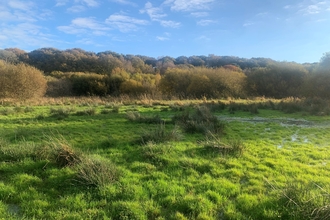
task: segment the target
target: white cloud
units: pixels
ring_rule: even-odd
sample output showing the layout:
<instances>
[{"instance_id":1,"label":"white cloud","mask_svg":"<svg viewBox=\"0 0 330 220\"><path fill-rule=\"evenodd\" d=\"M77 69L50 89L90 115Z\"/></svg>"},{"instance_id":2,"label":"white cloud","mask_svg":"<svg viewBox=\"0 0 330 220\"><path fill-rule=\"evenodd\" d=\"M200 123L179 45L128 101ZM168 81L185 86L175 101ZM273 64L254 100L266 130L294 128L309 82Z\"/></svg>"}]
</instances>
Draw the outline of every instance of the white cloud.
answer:
<instances>
[{"instance_id":1,"label":"white cloud","mask_svg":"<svg viewBox=\"0 0 330 220\"><path fill-rule=\"evenodd\" d=\"M327 11L330 7L330 1L328 0L323 1L311 0L305 0L295 5L287 5L283 8L287 10L292 10L296 12L297 14L301 14L306 16L310 15L314 15L324 13L324 12L327 13Z\"/></svg>"},{"instance_id":2,"label":"white cloud","mask_svg":"<svg viewBox=\"0 0 330 220\"><path fill-rule=\"evenodd\" d=\"M98 1L94 0L76 0L76 1L84 3L89 7L95 7L99 6L99 5Z\"/></svg>"},{"instance_id":3,"label":"white cloud","mask_svg":"<svg viewBox=\"0 0 330 220\"><path fill-rule=\"evenodd\" d=\"M140 10L140 13L147 13L152 21L156 21L160 23L162 25L160 26L166 27L177 28L181 26L181 23L179 22L169 20L165 20L162 18L167 17L167 14L163 13L161 8L157 7L153 7L151 3L149 2L147 2L143 10Z\"/></svg>"},{"instance_id":4,"label":"white cloud","mask_svg":"<svg viewBox=\"0 0 330 220\"><path fill-rule=\"evenodd\" d=\"M157 36L156 39L160 41L165 41L170 39L166 37L165 37Z\"/></svg>"},{"instance_id":5,"label":"white cloud","mask_svg":"<svg viewBox=\"0 0 330 220\"><path fill-rule=\"evenodd\" d=\"M5 44L4 46L9 45L7 44L13 45L17 45L17 47L21 47L23 50L27 44L30 48L31 46L36 47L41 47L48 46L53 40L52 41L53 36L46 34L45 34L41 31L44 29L40 26L29 23L22 23L15 25L11 25L3 27L4 26L0 27L0 32L2 36L2 39L4 39L7 41L1 43Z\"/></svg>"},{"instance_id":6,"label":"white cloud","mask_svg":"<svg viewBox=\"0 0 330 220\"><path fill-rule=\"evenodd\" d=\"M216 1L214 0L167 0L163 3L166 5L170 5L172 11L191 11L202 10L206 10L210 9L210 4Z\"/></svg>"},{"instance_id":7,"label":"white cloud","mask_svg":"<svg viewBox=\"0 0 330 220\"><path fill-rule=\"evenodd\" d=\"M255 24L254 22L245 22L243 25L244 27L251 26Z\"/></svg>"},{"instance_id":8,"label":"white cloud","mask_svg":"<svg viewBox=\"0 0 330 220\"><path fill-rule=\"evenodd\" d=\"M207 12L192 12L191 15L195 17L206 17L210 14Z\"/></svg>"},{"instance_id":9,"label":"white cloud","mask_svg":"<svg viewBox=\"0 0 330 220\"><path fill-rule=\"evenodd\" d=\"M199 37L194 40L201 41L208 41L212 40L208 37L204 35L203 35Z\"/></svg>"},{"instance_id":10,"label":"white cloud","mask_svg":"<svg viewBox=\"0 0 330 220\"><path fill-rule=\"evenodd\" d=\"M121 4L126 5L136 6L136 3L132 2L128 0L112 0L110 1L114 2Z\"/></svg>"},{"instance_id":11,"label":"white cloud","mask_svg":"<svg viewBox=\"0 0 330 220\"><path fill-rule=\"evenodd\" d=\"M182 25L181 24L180 22L177 22L169 20L161 20L159 21L162 26L165 27L178 28Z\"/></svg>"},{"instance_id":12,"label":"white cloud","mask_svg":"<svg viewBox=\"0 0 330 220\"><path fill-rule=\"evenodd\" d=\"M89 38L85 38L81 39L77 41L75 41L79 44L89 45L98 46L96 47L105 46L101 44L96 42L93 40Z\"/></svg>"},{"instance_id":13,"label":"white cloud","mask_svg":"<svg viewBox=\"0 0 330 220\"><path fill-rule=\"evenodd\" d=\"M217 21L216 20L212 20L204 19L199 21L198 20L197 25L203 26L206 26L217 23Z\"/></svg>"},{"instance_id":14,"label":"white cloud","mask_svg":"<svg viewBox=\"0 0 330 220\"><path fill-rule=\"evenodd\" d=\"M56 0L56 5L54 6L58 7L61 6L65 6L69 0Z\"/></svg>"},{"instance_id":15,"label":"white cloud","mask_svg":"<svg viewBox=\"0 0 330 220\"><path fill-rule=\"evenodd\" d=\"M86 32L86 30L82 28L71 26L58 26L57 29L63 32L68 34L72 34L76 35L78 34L82 34Z\"/></svg>"},{"instance_id":16,"label":"white cloud","mask_svg":"<svg viewBox=\"0 0 330 220\"><path fill-rule=\"evenodd\" d=\"M74 6L73 6L67 9L68 12L77 13L87 10L86 9L84 6L80 5L76 5Z\"/></svg>"},{"instance_id":17,"label":"white cloud","mask_svg":"<svg viewBox=\"0 0 330 220\"><path fill-rule=\"evenodd\" d=\"M8 11L1 10L0 13L0 20L3 21L13 21L17 19L16 16L15 16L11 13Z\"/></svg>"},{"instance_id":18,"label":"white cloud","mask_svg":"<svg viewBox=\"0 0 330 220\"><path fill-rule=\"evenodd\" d=\"M93 18L77 18L73 20L72 20L70 25L68 26L61 26L57 27L58 29L59 30L68 34L76 34L91 33L92 35L96 35L98 36L103 35L107 35L107 31L111 29L102 24L98 22Z\"/></svg>"},{"instance_id":19,"label":"white cloud","mask_svg":"<svg viewBox=\"0 0 330 220\"><path fill-rule=\"evenodd\" d=\"M75 4L67 9L67 11L73 13L77 13L85 11L87 8L91 7L95 7L99 6L99 2L95 0L75 0L74 2ZM65 3L66 5L66 2L62 2L60 3Z\"/></svg>"},{"instance_id":20,"label":"white cloud","mask_svg":"<svg viewBox=\"0 0 330 220\"><path fill-rule=\"evenodd\" d=\"M147 13L149 15L150 19L155 21L167 16L166 14L162 13L162 9L157 7L153 7L152 4L153 3L147 2L144 9L140 10L140 13Z\"/></svg>"},{"instance_id":21,"label":"white cloud","mask_svg":"<svg viewBox=\"0 0 330 220\"><path fill-rule=\"evenodd\" d=\"M30 8L32 8L34 4L32 2L28 1L23 1L12 0L8 1L9 8L10 7L14 9L22 10L23 11L28 11L32 9Z\"/></svg>"},{"instance_id":22,"label":"white cloud","mask_svg":"<svg viewBox=\"0 0 330 220\"><path fill-rule=\"evenodd\" d=\"M126 32L135 31L139 29L139 26L145 25L149 24L149 22L145 20L138 19L124 15L118 14L112 14L107 20L106 18L106 23L110 25L112 27L118 29L122 32Z\"/></svg>"},{"instance_id":23,"label":"white cloud","mask_svg":"<svg viewBox=\"0 0 330 220\"><path fill-rule=\"evenodd\" d=\"M25 22L35 22L39 19L44 19L45 17L46 10L40 9L34 4L32 2L28 1L24 2L22 1L18 1L14 0L16 1L8 1L7 4L4 4L0 6L0 18L2 21ZM47 11L48 15L50 15L49 11L48 13Z\"/></svg>"}]
</instances>

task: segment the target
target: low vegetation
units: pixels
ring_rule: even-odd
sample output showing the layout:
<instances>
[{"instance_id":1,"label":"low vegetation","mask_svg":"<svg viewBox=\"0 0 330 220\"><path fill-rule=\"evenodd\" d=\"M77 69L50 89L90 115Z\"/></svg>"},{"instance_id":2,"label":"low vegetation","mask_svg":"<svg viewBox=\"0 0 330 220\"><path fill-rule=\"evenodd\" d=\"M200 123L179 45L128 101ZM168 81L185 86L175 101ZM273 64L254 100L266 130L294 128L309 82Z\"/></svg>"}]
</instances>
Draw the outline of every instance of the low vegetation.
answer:
<instances>
[{"instance_id":1,"label":"low vegetation","mask_svg":"<svg viewBox=\"0 0 330 220\"><path fill-rule=\"evenodd\" d=\"M253 100L180 100L176 101L134 100L123 97L119 99L82 98L40 99L28 104L6 101L0 106L0 119L2 123L0 130L0 219L221 219L328 219L330 215L329 187L330 137L327 131L330 126L326 100L289 98L280 100L260 98ZM310 111L313 107L318 111Z\"/></svg>"}]
</instances>

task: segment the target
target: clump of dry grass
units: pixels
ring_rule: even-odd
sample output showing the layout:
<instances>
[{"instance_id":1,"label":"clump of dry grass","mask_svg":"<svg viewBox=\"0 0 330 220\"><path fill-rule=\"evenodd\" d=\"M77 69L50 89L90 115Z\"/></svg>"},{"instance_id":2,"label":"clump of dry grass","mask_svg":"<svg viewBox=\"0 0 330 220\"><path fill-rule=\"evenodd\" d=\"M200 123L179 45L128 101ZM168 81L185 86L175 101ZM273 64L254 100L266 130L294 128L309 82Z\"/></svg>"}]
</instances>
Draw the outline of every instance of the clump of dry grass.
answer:
<instances>
[{"instance_id":1,"label":"clump of dry grass","mask_svg":"<svg viewBox=\"0 0 330 220\"><path fill-rule=\"evenodd\" d=\"M99 158L91 156L89 158L85 157L76 167L76 172L77 170L76 176L74 180L80 184L85 185L99 187L101 187L114 182L118 180L120 175L120 174L116 166L112 163L106 160Z\"/></svg>"},{"instance_id":2,"label":"clump of dry grass","mask_svg":"<svg viewBox=\"0 0 330 220\"><path fill-rule=\"evenodd\" d=\"M43 145L43 147L39 148L39 150L38 154L40 157L48 160L55 163L58 166L62 168L62 167L73 166L81 162L83 157L83 154L79 151L75 150L63 137L58 138L50 137L46 137L48 138Z\"/></svg>"},{"instance_id":3,"label":"clump of dry grass","mask_svg":"<svg viewBox=\"0 0 330 220\"><path fill-rule=\"evenodd\" d=\"M208 132L205 139L206 140L201 143L206 149L209 149L215 152L225 156L226 155L230 155L239 156L243 154L245 147L241 140L237 139L238 140L230 140L226 142L221 141L220 137L219 137L211 132Z\"/></svg>"}]
</instances>

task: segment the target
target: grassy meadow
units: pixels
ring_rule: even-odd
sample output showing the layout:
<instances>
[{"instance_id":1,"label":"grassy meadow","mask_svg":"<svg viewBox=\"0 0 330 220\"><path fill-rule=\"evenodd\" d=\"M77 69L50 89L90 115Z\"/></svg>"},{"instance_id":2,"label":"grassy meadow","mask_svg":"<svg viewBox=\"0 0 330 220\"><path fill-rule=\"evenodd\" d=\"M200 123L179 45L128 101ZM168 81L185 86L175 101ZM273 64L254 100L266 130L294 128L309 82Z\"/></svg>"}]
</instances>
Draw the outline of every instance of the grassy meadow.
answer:
<instances>
[{"instance_id":1,"label":"grassy meadow","mask_svg":"<svg viewBox=\"0 0 330 220\"><path fill-rule=\"evenodd\" d=\"M328 105L316 113L305 109L294 100L196 100L174 101L136 100L116 100L92 98L77 99L71 98L37 100L28 104L3 101L0 106L0 219L195 219L330 219L330 117L327 111Z\"/></svg>"}]
</instances>

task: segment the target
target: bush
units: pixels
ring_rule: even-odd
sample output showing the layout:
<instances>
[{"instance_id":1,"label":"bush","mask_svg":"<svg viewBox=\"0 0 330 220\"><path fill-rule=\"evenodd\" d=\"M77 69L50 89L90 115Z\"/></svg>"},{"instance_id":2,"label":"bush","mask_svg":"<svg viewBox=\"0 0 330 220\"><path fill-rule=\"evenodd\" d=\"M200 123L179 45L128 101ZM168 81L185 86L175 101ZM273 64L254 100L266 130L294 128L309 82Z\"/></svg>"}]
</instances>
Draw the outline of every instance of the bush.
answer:
<instances>
[{"instance_id":1,"label":"bush","mask_svg":"<svg viewBox=\"0 0 330 220\"><path fill-rule=\"evenodd\" d=\"M33 67L29 66L25 64L21 64L13 65L0 60L0 98L28 99L34 98L41 97L45 94L47 85L46 79L44 78L43 73L39 70Z\"/></svg>"}]
</instances>

